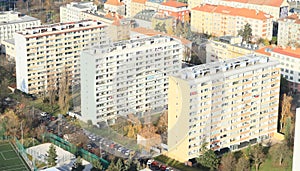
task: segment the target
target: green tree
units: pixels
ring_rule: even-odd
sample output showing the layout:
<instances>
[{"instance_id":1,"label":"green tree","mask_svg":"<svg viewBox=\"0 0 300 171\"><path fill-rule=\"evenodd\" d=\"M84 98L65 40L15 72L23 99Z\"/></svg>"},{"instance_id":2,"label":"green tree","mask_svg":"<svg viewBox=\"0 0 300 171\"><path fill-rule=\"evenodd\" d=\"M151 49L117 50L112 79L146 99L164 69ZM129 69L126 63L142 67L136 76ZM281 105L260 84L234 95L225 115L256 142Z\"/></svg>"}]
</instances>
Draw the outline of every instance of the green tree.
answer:
<instances>
[{"instance_id":1,"label":"green tree","mask_svg":"<svg viewBox=\"0 0 300 171\"><path fill-rule=\"evenodd\" d=\"M236 165L236 171L250 171L250 162L248 158L244 155L242 155L238 160L237 164Z\"/></svg>"},{"instance_id":2,"label":"green tree","mask_svg":"<svg viewBox=\"0 0 300 171\"><path fill-rule=\"evenodd\" d=\"M277 37L273 36L271 42L271 44L276 44L277 46Z\"/></svg>"},{"instance_id":3,"label":"green tree","mask_svg":"<svg viewBox=\"0 0 300 171\"><path fill-rule=\"evenodd\" d=\"M48 166L52 166L51 167L56 165L56 163L57 159L56 159L58 155L57 155L56 151L56 147L52 144L51 144L48 151L47 152L48 156L47 158Z\"/></svg>"},{"instance_id":4,"label":"green tree","mask_svg":"<svg viewBox=\"0 0 300 171\"><path fill-rule=\"evenodd\" d=\"M236 161L236 160L233 154L234 153L228 153L224 155L223 156L221 159L221 161L222 171L234 171L235 167L234 168Z\"/></svg>"},{"instance_id":5,"label":"green tree","mask_svg":"<svg viewBox=\"0 0 300 171\"><path fill-rule=\"evenodd\" d=\"M180 37L183 33L183 26L181 21L178 21L175 29L175 35Z\"/></svg>"},{"instance_id":6,"label":"green tree","mask_svg":"<svg viewBox=\"0 0 300 171\"><path fill-rule=\"evenodd\" d=\"M259 145L255 145L253 149L251 151L251 158L253 161L255 166L255 170L258 171L259 167L264 161L266 157L266 156L263 151L263 148L261 144L257 144Z\"/></svg>"},{"instance_id":7,"label":"green tree","mask_svg":"<svg viewBox=\"0 0 300 171\"><path fill-rule=\"evenodd\" d=\"M116 163L116 168L120 171L124 169L123 163L121 159L119 158Z\"/></svg>"},{"instance_id":8,"label":"green tree","mask_svg":"<svg viewBox=\"0 0 300 171\"><path fill-rule=\"evenodd\" d=\"M118 169L114 161L112 160L108 168L106 169L109 171L121 171L119 170Z\"/></svg>"},{"instance_id":9,"label":"green tree","mask_svg":"<svg viewBox=\"0 0 300 171\"><path fill-rule=\"evenodd\" d=\"M158 23L156 24L154 29L158 31L159 31L161 27L161 23Z\"/></svg>"},{"instance_id":10,"label":"green tree","mask_svg":"<svg viewBox=\"0 0 300 171\"><path fill-rule=\"evenodd\" d=\"M92 163L93 166L92 171L102 171L104 169L103 166L99 160L94 160Z\"/></svg>"},{"instance_id":11,"label":"green tree","mask_svg":"<svg viewBox=\"0 0 300 171\"><path fill-rule=\"evenodd\" d=\"M241 36L243 41L249 42L251 37L252 37L252 29L250 24L248 22L244 27L244 28L238 31L238 35Z\"/></svg>"},{"instance_id":12,"label":"green tree","mask_svg":"<svg viewBox=\"0 0 300 171\"><path fill-rule=\"evenodd\" d=\"M92 120L87 120L88 127L91 127L93 125Z\"/></svg>"},{"instance_id":13,"label":"green tree","mask_svg":"<svg viewBox=\"0 0 300 171\"><path fill-rule=\"evenodd\" d=\"M204 155L200 155L197 159L196 157L197 162L201 164L203 166L210 168L210 170L213 170L217 168L219 164L219 160L213 150L210 149L206 151L202 154Z\"/></svg>"},{"instance_id":14,"label":"green tree","mask_svg":"<svg viewBox=\"0 0 300 171\"><path fill-rule=\"evenodd\" d=\"M183 37L190 40L192 39L192 34L190 24L187 22L184 23L183 32Z\"/></svg>"}]
</instances>

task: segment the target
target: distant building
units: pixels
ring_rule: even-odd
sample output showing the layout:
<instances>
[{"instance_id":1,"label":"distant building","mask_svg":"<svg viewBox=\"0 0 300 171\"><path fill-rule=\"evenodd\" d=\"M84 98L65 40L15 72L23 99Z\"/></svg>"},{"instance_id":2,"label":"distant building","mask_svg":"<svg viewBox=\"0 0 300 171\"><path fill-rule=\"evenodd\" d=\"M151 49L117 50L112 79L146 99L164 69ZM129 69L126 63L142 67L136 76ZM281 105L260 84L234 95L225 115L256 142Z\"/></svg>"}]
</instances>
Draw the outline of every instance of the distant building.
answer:
<instances>
[{"instance_id":1,"label":"distant building","mask_svg":"<svg viewBox=\"0 0 300 171\"><path fill-rule=\"evenodd\" d=\"M82 19L90 19L100 21L106 24L108 24L107 35L110 40L114 42L115 41L126 40L130 38L130 28L134 26L133 25L132 20L124 18L123 16L116 13L112 12L103 13L98 11L97 13L86 12L82 12Z\"/></svg>"},{"instance_id":2,"label":"distant building","mask_svg":"<svg viewBox=\"0 0 300 171\"><path fill-rule=\"evenodd\" d=\"M144 10L146 7L145 2L146 4L146 0L132 0L130 6L131 6L130 8L131 12L130 10L130 16L133 17L139 12Z\"/></svg>"},{"instance_id":3,"label":"distant building","mask_svg":"<svg viewBox=\"0 0 300 171\"><path fill-rule=\"evenodd\" d=\"M189 61L191 56L191 54L192 42L184 38L175 36L175 35L168 34L157 31L152 29L148 29L143 27L139 27L131 29L131 33L130 35L131 39L142 38L146 37L150 37L159 35L163 35L166 36L171 37L181 42L183 46L182 57L184 57L180 60L185 61Z\"/></svg>"},{"instance_id":4,"label":"distant building","mask_svg":"<svg viewBox=\"0 0 300 171\"><path fill-rule=\"evenodd\" d=\"M289 16L278 20L278 29L277 44L282 46L286 46L294 44L295 46L296 44L300 45L300 38L299 40L300 34L300 15L294 14Z\"/></svg>"},{"instance_id":5,"label":"distant building","mask_svg":"<svg viewBox=\"0 0 300 171\"><path fill-rule=\"evenodd\" d=\"M98 11L97 12L97 7L91 2L82 2L78 3L73 2L69 4L60 8L61 18L61 22L70 22L84 20L93 20L100 21L108 25L107 33L108 37L111 41L116 41L128 39L130 36L131 20L127 19L126 19L121 15L115 12L109 11L104 12ZM107 5L114 3L116 1L109 1L108 0Z\"/></svg>"},{"instance_id":6,"label":"distant building","mask_svg":"<svg viewBox=\"0 0 300 171\"><path fill-rule=\"evenodd\" d=\"M290 47L277 47L269 46L258 50L256 52L263 55L268 56L277 60L280 62L281 74L289 83L289 87L291 90L296 92L300 92L300 48Z\"/></svg>"},{"instance_id":7,"label":"distant building","mask_svg":"<svg viewBox=\"0 0 300 171\"><path fill-rule=\"evenodd\" d=\"M195 32L208 34L215 36L224 36L228 35L233 36L237 36L239 30L243 29L246 24L249 23L252 29L253 38L265 38L271 41L272 37L272 33L273 27L272 20L272 16L269 15L261 11L246 9L248 8L235 8L226 6L218 5L210 5L206 4L206 5L196 7L191 10L191 30Z\"/></svg>"},{"instance_id":8,"label":"distant building","mask_svg":"<svg viewBox=\"0 0 300 171\"><path fill-rule=\"evenodd\" d=\"M146 5L146 9L149 10L151 10L158 11L159 7L162 2L164 2L164 0L147 0L145 4Z\"/></svg>"},{"instance_id":9,"label":"distant building","mask_svg":"<svg viewBox=\"0 0 300 171\"><path fill-rule=\"evenodd\" d=\"M5 53L6 57L8 61L15 61L16 52L15 49L15 39L9 39L2 41L2 47L5 47L3 48L2 48L2 52Z\"/></svg>"},{"instance_id":10,"label":"distant building","mask_svg":"<svg viewBox=\"0 0 300 171\"><path fill-rule=\"evenodd\" d=\"M69 4L64 5L66 6L61 6L60 9L60 22L63 23L67 22L78 21L82 20L82 12L88 11L92 12L96 12L97 10L97 6L92 3L94 2L72 2Z\"/></svg>"},{"instance_id":11,"label":"distant building","mask_svg":"<svg viewBox=\"0 0 300 171\"><path fill-rule=\"evenodd\" d=\"M207 148L220 152L228 150L237 150L252 144L271 138L277 132L277 128L279 97L280 75L279 62L267 58L262 56L249 55L242 57L200 65L183 69L175 76L169 76L168 105L168 156L182 162L198 157L202 154L201 147L207 141Z\"/></svg>"},{"instance_id":12,"label":"distant building","mask_svg":"<svg viewBox=\"0 0 300 171\"><path fill-rule=\"evenodd\" d=\"M176 20L173 20L176 18L169 16L165 16L167 15L157 13L157 14L154 15L152 19L152 28L155 29L157 25L164 26L165 26L164 28L166 29L166 33L170 33L171 31L173 34L173 28L176 27Z\"/></svg>"},{"instance_id":13,"label":"distant building","mask_svg":"<svg viewBox=\"0 0 300 171\"><path fill-rule=\"evenodd\" d=\"M270 15L273 16L273 21L275 21L280 18L285 17L288 15L289 7L290 7L289 3L285 0L258 0L260 1L254 0L221 0L220 2L219 0L219 5L229 6L237 8L245 8L254 10L258 10Z\"/></svg>"},{"instance_id":14,"label":"distant building","mask_svg":"<svg viewBox=\"0 0 300 171\"><path fill-rule=\"evenodd\" d=\"M273 16L272 20L275 21L280 18L285 17L288 15L289 7L290 7L289 3L285 0L258 0L260 1L254 0L189 0L188 3L190 9L191 9L200 5L207 4L228 6L236 8L244 8L261 11L272 16Z\"/></svg>"},{"instance_id":15,"label":"distant building","mask_svg":"<svg viewBox=\"0 0 300 171\"><path fill-rule=\"evenodd\" d=\"M12 11L7 11L3 12L0 12L0 44L1 42L1 45L3 40L12 39L14 38L14 33L20 31L24 30L26 28L31 27L40 26L41 23L39 19L27 15L23 15L18 12ZM4 47L2 46L2 50L0 51L4 52L5 50L3 49Z\"/></svg>"},{"instance_id":16,"label":"distant building","mask_svg":"<svg viewBox=\"0 0 300 171\"><path fill-rule=\"evenodd\" d=\"M258 49L258 46L255 44L250 44L243 42L241 37L225 36L221 36L221 37L214 39L210 39L206 45L206 63L229 59L231 58L235 58L249 54L254 53L254 51Z\"/></svg>"},{"instance_id":17,"label":"distant building","mask_svg":"<svg viewBox=\"0 0 300 171\"><path fill-rule=\"evenodd\" d=\"M152 29L152 19L153 17L156 13L156 11L152 10L144 10L139 12L133 17L136 22L136 26L139 27L144 27L150 29Z\"/></svg>"},{"instance_id":18,"label":"distant building","mask_svg":"<svg viewBox=\"0 0 300 171\"><path fill-rule=\"evenodd\" d=\"M98 21L85 20L87 21L82 21L67 23L61 23L41 26L39 27L28 28L21 32L15 34L16 67L16 72L17 88L26 93L42 95L46 93L50 89L57 89L59 85L60 80L63 76L68 78L70 85L75 85L79 84L80 54L83 49L87 49L92 46L107 43L105 30L108 26Z\"/></svg>"},{"instance_id":19,"label":"distant building","mask_svg":"<svg viewBox=\"0 0 300 171\"><path fill-rule=\"evenodd\" d=\"M112 124L118 116L126 116L129 114L134 114L139 117L165 110L167 103L168 76L176 73L181 69L182 48L182 44L172 38L161 36L150 37L117 42L107 45L95 47L82 53L80 66L81 72L81 113L82 117L85 121L92 120L95 124L106 120L108 124Z\"/></svg>"},{"instance_id":20,"label":"distant building","mask_svg":"<svg viewBox=\"0 0 300 171\"><path fill-rule=\"evenodd\" d=\"M125 6L124 2L122 2L119 0L107 0L104 4L104 10L108 12L112 12L117 13L121 15L126 15L125 10Z\"/></svg>"},{"instance_id":21,"label":"distant building","mask_svg":"<svg viewBox=\"0 0 300 171\"><path fill-rule=\"evenodd\" d=\"M174 17L175 20L178 20L184 22L189 22L190 18L190 12L188 8L187 9L188 5L185 3L180 2L176 1L170 0L169 1L161 3L159 7L159 8L158 12L164 15Z\"/></svg>"}]
</instances>

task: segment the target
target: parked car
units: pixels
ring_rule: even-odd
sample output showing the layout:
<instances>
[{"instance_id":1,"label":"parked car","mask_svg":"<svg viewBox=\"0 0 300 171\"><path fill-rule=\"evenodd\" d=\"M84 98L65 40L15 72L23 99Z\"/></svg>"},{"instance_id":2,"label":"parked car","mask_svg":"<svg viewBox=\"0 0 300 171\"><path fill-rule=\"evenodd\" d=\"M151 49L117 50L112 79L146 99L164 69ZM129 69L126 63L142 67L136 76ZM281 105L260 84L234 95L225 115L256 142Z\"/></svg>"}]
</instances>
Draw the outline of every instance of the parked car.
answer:
<instances>
[{"instance_id":1,"label":"parked car","mask_svg":"<svg viewBox=\"0 0 300 171\"><path fill-rule=\"evenodd\" d=\"M160 165L160 170L162 171L166 171L167 167L166 165Z\"/></svg>"},{"instance_id":2,"label":"parked car","mask_svg":"<svg viewBox=\"0 0 300 171\"><path fill-rule=\"evenodd\" d=\"M150 166L151 164L154 160L153 159L149 159L147 162L147 166Z\"/></svg>"},{"instance_id":3,"label":"parked car","mask_svg":"<svg viewBox=\"0 0 300 171\"><path fill-rule=\"evenodd\" d=\"M168 168L167 166L166 171L173 171L173 169L169 167Z\"/></svg>"},{"instance_id":4,"label":"parked car","mask_svg":"<svg viewBox=\"0 0 300 171\"><path fill-rule=\"evenodd\" d=\"M40 115L44 117L48 115L48 113L46 112L41 112Z\"/></svg>"}]
</instances>

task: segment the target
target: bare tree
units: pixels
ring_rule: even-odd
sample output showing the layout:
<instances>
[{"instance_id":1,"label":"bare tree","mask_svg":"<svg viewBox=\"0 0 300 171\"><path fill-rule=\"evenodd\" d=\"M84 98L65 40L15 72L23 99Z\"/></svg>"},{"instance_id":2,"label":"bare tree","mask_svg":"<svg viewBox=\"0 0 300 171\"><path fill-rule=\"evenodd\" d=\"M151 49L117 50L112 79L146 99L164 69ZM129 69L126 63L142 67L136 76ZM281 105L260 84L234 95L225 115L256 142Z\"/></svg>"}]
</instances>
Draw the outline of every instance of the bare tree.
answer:
<instances>
[{"instance_id":1,"label":"bare tree","mask_svg":"<svg viewBox=\"0 0 300 171\"><path fill-rule=\"evenodd\" d=\"M290 96L285 95L287 94L283 94L281 105L280 122L280 132L283 132L284 124L286 123L286 119L289 117L293 118L293 115L291 111L291 105L293 98Z\"/></svg>"},{"instance_id":2,"label":"bare tree","mask_svg":"<svg viewBox=\"0 0 300 171\"><path fill-rule=\"evenodd\" d=\"M236 165L236 170L239 171L250 171L250 162L248 158L244 155L242 155L238 160L237 164Z\"/></svg>"},{"instance_id":3,"label":"bare tree","mask_svg":"<svg viewBox=\"0 0 300 171\"><path fill-rule=\"evenodd\" d=\"M266 156L263 151L263 148L261 144L258 144L257 146L256 144L251 152L251 157L254 163L256 171L258 171L259 167L264 161L266 157Z\"/></svg>"},{"instance_id":4,"label":"bare tree","mask_svg":"<svg viewBox=\"0 0 300 171\"><path fill-rule=\"evenodd\" d=\"M69 102L70 98L69 91L69 77L67 72L65 68L60 79L59 86L59 104L61 113L65 114L69 109Z\"/></svg>"},{"instance_id":5,"label":"bare tree","mask_svg":"<svg viewBox=\"0 0 300 171\"><path fill-rule=\"evenodd\" d=\"M225 171L234 171L235 167L236 160L233 154L234 153L228 153L224 155L221 160L221 165L222 169L220 170Z\"/></svg>"}]
</instances>

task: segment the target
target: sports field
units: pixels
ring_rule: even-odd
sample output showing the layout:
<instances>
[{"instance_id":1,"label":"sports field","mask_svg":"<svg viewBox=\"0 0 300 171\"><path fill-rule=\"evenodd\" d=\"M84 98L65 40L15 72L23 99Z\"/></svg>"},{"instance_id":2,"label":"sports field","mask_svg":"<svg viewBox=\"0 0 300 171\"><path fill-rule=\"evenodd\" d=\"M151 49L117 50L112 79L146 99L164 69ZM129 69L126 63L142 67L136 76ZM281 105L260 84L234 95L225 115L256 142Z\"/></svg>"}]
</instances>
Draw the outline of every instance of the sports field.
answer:
<instances>
[{"instance_id":1,"label":"sports field","mask_svg":"<svg viewBox=\"0 0 300 171\"><path fill-rule=\"evenodd\" d=\"M20 157L13 147L9 142L0 142L0 171L29 171L28 167Z\"/></svg>"}]
</instances>

